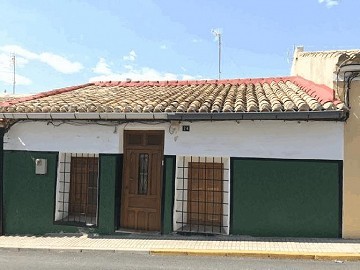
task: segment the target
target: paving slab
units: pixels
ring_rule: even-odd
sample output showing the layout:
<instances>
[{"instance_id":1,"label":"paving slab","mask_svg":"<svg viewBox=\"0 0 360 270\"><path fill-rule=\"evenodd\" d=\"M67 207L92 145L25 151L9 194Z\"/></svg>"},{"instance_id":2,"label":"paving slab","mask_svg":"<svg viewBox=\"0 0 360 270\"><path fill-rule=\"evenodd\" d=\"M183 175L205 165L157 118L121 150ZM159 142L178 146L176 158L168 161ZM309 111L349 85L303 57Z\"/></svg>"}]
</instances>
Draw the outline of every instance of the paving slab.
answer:
<instances>
[{"instance_id":1,"label":"paving slab","mask_svg":"<svg viewBox=\"0 0 360 270\"><path fill-rule=\"evenodd\" d=\"M17 235L11 236L0 236L0 248L4 249L33 250L44 250L76 251L85 252L90 250L118 252L120 251L143 252L147 252L154 255L195 255L218 256L235 256L300 259L331 260L360 260L360 240L297 238L266 238L231 236L199 236L139 234L109 235L85 234L49 234L51 235L35 236L30 235L21 236Z\"/></svg>"}]
</instances>

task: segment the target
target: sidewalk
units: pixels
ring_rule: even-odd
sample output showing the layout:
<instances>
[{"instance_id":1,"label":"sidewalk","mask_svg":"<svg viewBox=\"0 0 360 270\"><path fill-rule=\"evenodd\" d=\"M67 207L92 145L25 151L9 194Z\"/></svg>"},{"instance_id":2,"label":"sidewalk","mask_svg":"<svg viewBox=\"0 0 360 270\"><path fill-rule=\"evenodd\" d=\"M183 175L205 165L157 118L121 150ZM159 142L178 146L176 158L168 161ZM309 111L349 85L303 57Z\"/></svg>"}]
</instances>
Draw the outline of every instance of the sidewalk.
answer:
<instances>
[{"instance_id":1,"label":"sidewalk","mask_svg":"<svg viewBox=\"0 0 360 270\"><path fill-rule=\"evenodd\" d=\"M190 255L235 256L300 259L339 260L360 260L360 240L328 239L310 239L288 238L262 238L230 236L210 236L154 235L131 234L117 235L94 235L80 234L76 235L60 234L53 234L42 236L0 236L0 249L4 249L14 248L19 250L26 249L59 250L72 250L81 252L90 250L118 252L116 251L147 252L151 254L172 255Z\"/></svg>"}]
</instances>

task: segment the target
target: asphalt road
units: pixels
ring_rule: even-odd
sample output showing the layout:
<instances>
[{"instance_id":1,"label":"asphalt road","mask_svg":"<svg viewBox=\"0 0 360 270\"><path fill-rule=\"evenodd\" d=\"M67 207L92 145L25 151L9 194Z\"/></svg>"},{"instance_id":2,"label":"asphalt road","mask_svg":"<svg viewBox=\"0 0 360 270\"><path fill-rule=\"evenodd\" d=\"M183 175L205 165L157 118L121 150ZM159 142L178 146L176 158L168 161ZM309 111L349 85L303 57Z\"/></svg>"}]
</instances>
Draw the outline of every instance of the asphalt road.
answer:
<instances>
[{"instance_id":1,"label":"asphalt road","mask_svg":"<svg viewBox=\"0 0 360 270\"><path fill-rule=\"evenodd\" d=\"M200 270L211 269L220 269L224 270L239 269L289 269L293 270L302 269L324 269L328 270L337 269L360 269L360 262L311 261L297 260L256 259L252 258L226 257L176 256L150 255L146 253L115 252L98 252L94 251L80 252L73 252L28 250L18 250L0 249L0 269L8 270L19 269L35 270L48 269L54 270L63 269L84 269L88 270L109 269L188 269L196 269Z\"/></svg>"}]
</instances>

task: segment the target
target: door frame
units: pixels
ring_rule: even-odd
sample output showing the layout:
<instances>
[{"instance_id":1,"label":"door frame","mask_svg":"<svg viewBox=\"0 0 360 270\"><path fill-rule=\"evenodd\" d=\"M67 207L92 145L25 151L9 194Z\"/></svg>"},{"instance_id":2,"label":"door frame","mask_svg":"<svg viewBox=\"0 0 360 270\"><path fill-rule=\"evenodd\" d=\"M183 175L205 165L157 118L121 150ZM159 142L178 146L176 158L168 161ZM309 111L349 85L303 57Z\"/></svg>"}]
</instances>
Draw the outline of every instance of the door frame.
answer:
<instances>
[{"instance_id":1,"label":"door frame","mask_svg":"<svg viewBox=\"0 0 360 270\"><path fill-rule=\"evenodd\" d=\"M118 229L130 230L143 231L149 232L146 230L138 230L130 228L124 228L122 225L122 220L125 214L124 213L126 210L124 201L126 197L124 193L125 192L126 176L127 170L126 166L127 150L153 150L155 149L160 150L161 160L159 170L159 178L158 199L160 204L158 208L159 212L159 219L160 227L158 232L162 232L163 226L163 209L164 185L163 181L164 171L164 150L165 130L143 130L138 129L134 130L124 130L123 135L123 153L122 162L121 183L119 183L120 188L118 188L118 192L120 192L120 197L119 201L120 205L118 209ZM161 135L161 144L154 145L150 145L146 144L147 135L151 135L152 134L157 135ZM132 144L132 145L128 143L128 136L132 134L137 135L142 134L141 144Z\"/></svg>"}]
</instances>

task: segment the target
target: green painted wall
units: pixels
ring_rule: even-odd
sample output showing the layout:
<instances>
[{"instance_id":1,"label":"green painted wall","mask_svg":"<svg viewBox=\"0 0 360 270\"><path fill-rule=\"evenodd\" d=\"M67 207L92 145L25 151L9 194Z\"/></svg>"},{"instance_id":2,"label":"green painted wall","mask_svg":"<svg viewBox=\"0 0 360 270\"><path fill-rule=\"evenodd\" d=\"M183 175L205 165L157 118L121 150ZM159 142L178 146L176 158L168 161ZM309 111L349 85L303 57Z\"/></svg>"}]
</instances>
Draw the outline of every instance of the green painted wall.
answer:
<instances>
[{"instance_id":1,"label":"green painted wall","mask_svg":"<svg viewBox=\"0 0 360 270\"><path fill-rule=\"evenodd\" d=\"M99 190L100 194L99 201L99 222L98 227L96 231L103 234L109 234L114 233L115 229L115 212L116 182L118 179L119 155L110 155L100 154L100 173Z\"/></svg>"},{"instance_id":2,"label":"green painted wall","mask_svg":"<svg viewBox=\"0 0 360 270\"><path fill-rule=\"evenodd\" d=\"M173 230L173 226L172 222L173 214L174 191L175 171L175 166L176 156L164 156L164 164L163 183L164 187L163 188L163 212L162 217L163 215L163 220L162 233L167 234L171 233Z\"/></svg>"},{"instance_id":3,"label":"green painted wall","mask_svg":"<svg viewBox=\"0 0 360 270\"><path fill-rule=\"evenodd\" d=\"M54 152L4 151L4 230L5 234L42 234L56 232L77 232L83 229L73 226L57 225L53 224L54 216L55 194L58 153ZM113 233L115 229L114 213L115 205L115 182L118 177L117 171L119 155L100 155L99 206L99 222L98 227L89 230L105 234ZM48 173L45 175L35 175L35 159L42 158L47 159L48 165Z\"/></svg>"},{"instance_id":4,"label":"green painted wall","mask_svg":"<svg viewBox=\"0 0 360 270\"><path fill-rule=\"evenodd\" d=\"M230 233L235 234L258 236L270 236L315 237L341 237L341 182L342 166L341 162L335 161L279 160L255 159L231 159L232 177L231 220Z\"/></svg>"},{"instance_id":5,"label":"green painted wall","mask_svg":"<svg viewBox=\"0 0 360 270\"><path fill-rule=\"evenodd\" d=\"M58 153L53 153L18 151L4 151L4 234L39 234L55 232L77 232L76 227L53 225L54 211L56 172ZM48 171L47 175L35 175L35 159L42 158L47 159Z\"/></svg>"}]
</instances>

